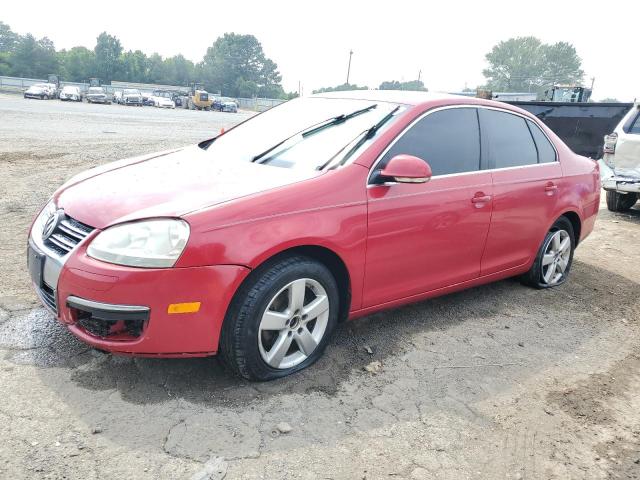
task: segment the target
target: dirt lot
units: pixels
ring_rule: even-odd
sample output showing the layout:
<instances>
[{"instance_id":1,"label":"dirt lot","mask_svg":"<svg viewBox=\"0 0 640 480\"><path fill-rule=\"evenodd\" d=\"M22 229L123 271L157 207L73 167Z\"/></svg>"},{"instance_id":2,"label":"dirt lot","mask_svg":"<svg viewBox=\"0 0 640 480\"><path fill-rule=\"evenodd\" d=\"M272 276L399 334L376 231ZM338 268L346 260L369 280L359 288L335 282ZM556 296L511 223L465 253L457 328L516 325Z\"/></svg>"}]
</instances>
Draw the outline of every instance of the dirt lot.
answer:
<instances>
[{"instance_id":1,"label":"dirt lot","mask_svg":"<svg viewBox=\"0 0 640 480\"><path fill-rule=\"evenodd\" d=\"M393 479L479 478L545 479L640 478L640 209L624 214L601 213L594 234L578 248L570 282L554 290L535 291L509 280L365 318L340 327L322 360L309 370L285 380L254 385L229 376L214 359L174 360L120 358L93 351L71 337L37 302L28 284L24 255L28 225L33 215L60 183L82 169L128 156L193 143L243 118L243 115L32 101L0 94L0 252L2 264L0 300L0 478L23 479L221 479ZM383 367L376 374L363 370L371 361L380 361ZM292 428L284 434L276 426L283 421Z\"/></svg>"}]
</instances>

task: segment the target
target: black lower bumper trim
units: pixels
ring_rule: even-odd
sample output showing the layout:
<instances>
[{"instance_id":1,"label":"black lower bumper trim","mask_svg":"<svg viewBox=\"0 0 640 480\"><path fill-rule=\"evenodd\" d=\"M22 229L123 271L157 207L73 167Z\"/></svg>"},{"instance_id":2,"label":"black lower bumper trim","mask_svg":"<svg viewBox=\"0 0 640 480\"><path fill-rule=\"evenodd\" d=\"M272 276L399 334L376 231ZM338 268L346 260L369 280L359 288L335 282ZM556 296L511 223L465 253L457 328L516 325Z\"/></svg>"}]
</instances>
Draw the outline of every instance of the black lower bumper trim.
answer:
<instances>
[{"instance_id":1,"label":"black lower bumper trim","mask_svg":"<svg viewBox=\"0 0 640 480\"><path fill-rule=\"evenodd\" d=\"M71 296L67 298L67 306L90 315L94 319L112 322L132 320L147 321L150 315L150 308L143 306L108 304L84 299L77 297Z\"/></svg>"}]
</instances>

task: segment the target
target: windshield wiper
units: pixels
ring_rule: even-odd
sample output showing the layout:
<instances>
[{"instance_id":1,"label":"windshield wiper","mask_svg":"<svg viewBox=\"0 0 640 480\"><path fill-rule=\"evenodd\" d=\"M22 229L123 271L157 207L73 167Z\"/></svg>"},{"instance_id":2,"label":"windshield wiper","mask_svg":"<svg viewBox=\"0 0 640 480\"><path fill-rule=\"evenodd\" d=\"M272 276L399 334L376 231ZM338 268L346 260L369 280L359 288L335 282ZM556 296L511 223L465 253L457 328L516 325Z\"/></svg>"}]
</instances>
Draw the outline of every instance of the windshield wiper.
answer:
<instances>
[{"instance_id":1,"label":"windshield wiper","mask_svg":"<svg viewBox=\"0 0 640 480\"><path fill-rule=\"evenodd\" d=\"M335 166L337 167L341 165L356 151L367 141L372 138L381 127L391 119L401 106L397 106L393 109L379 121L374 125L368 129L362 132L360 139L356 142L350 150L345 154L340 162ZM320 171L327 167L337 156L341 152L339 152L326 162L316 169Z\"/></svg>"},{"instance_id":2,"label":"windshield wiper","mask_svg":"<svg viewBox=\"0 0 640 480\"><path fill-rule=\"evenodd\" d=\"M374 104L370 106L353 112L349 114L343 114L335 117L315 127L313 127L305 131L301 135L304 137L310 136L315 134L320 131L332 126L343 123L352 118L370 111L376 108L378 104Z\"/></svg>"},{"instance_id":3,"label":"windshield wiper","mask_svg":"<svg viewBox=\"0 0 640 480\"><path fill-rule=\"evenodd\" d=\"M348 120L362 114L377 108L377 104L373 104L368 107L358 110L348 114L342 114L324 121L295 133L261 153L253 157L252 162L256 162L288 141L297 136L300 135L304 138L315 134L329 127L346 122Z\"/></svg>"}]
</instances>

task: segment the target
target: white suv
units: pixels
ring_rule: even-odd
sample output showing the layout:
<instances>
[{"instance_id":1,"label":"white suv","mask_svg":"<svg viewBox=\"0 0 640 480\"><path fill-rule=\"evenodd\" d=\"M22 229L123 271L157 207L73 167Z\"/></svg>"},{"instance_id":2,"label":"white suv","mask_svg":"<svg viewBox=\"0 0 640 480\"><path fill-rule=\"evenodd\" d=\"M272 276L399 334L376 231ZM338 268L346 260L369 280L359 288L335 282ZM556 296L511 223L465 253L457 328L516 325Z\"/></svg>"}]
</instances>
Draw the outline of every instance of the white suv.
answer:
<instances>
[{"instance_id":1,"label":"white suv","mask_svg":"<svg viewBox=\"0 0 640 480\"><path fill-rule=\"evenodd\" d=\"M609 210L619 212L628 210L633 207L640 195L640 104L636 104L624 117L612 133L604 137L604 155L603 160L608 169L602 169L602 185L606 193L607 206Z\"/></svg>"}]
</instances>

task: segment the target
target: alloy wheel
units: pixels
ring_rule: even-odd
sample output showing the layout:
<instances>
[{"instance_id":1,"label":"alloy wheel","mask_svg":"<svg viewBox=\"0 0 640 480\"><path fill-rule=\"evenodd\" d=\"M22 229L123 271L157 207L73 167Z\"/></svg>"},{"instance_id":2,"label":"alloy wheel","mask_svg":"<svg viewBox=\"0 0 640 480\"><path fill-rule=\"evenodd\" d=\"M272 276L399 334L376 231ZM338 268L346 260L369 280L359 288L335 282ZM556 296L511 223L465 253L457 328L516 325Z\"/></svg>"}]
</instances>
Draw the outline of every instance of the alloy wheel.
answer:
<instances>
[{"instance_id":1,"label":"alloy wheel","mask_svg":"<svg viewBox=\"0 0 640 480\"><path fill-rule=\"evenodd\" d=\"M564 230L558 230L551 236L547 242L542 259L542 280L545 284L550 286L558 284L563 278L571 257L571 239L569 233Z\"/></svg>"},{"instance_id":2,"label":"alloy wheel","mask_svg":"<svg viewBox=\"0 0 640 480\"><path fill-rule=\"evenodd\" d=\"M258 336L259 351L263 360L271 367L277 369L287 369L297 366L309 357L315 350L321 342L326 332L330 313L330 302L326 291L320 283L310 278L303 278L292 281L281 289L270 301L260 321Z\"/></svg>"}]
</instances>

